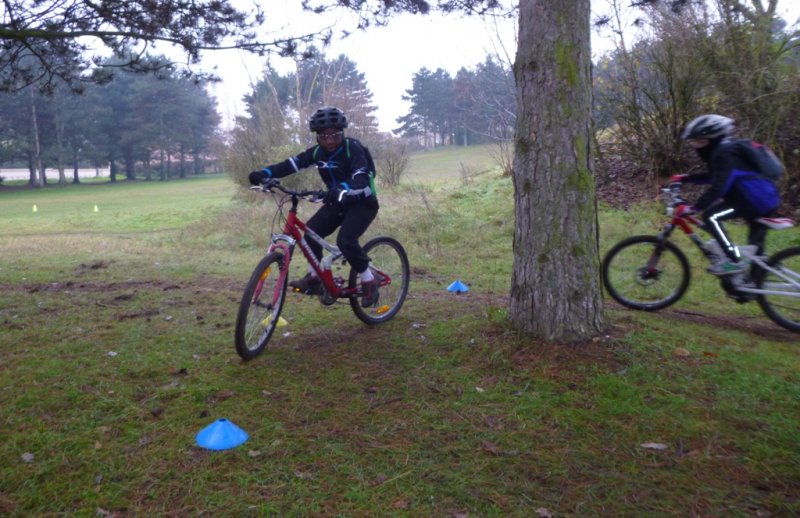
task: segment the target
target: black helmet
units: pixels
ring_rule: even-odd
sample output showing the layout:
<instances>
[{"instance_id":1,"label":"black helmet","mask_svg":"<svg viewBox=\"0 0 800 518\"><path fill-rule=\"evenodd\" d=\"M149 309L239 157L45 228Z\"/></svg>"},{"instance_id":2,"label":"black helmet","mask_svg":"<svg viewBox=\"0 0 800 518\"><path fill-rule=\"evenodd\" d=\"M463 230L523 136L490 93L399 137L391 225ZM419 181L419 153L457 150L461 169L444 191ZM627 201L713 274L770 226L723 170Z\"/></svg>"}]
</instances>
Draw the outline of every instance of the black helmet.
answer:
<instances>
[{"instance_id":1,"label":"black helmet","mask_svg":"<svg viewBox=\"0 0 800 518\"><path fill-rule=\"evenodd\" d=\"M735 130L735 125L734 120L720 115L712 114L706 114L698 117L691 121L686 127L681 135L681 139L710 139L723 138L732 136Z\"/></svg>"},{"instance_id":2,"label":"black helmet","mask_svg":"<svg viewBox=\"0 0 800 518\"><path fill-rule=\"evenodd\" d=\"M317 110L309 119L309 127L311 132L318 132L327 128L333 128L341 130L348 126L348 122L344 113L336 107L324 107Z\"/></svg>"}]
</instances>

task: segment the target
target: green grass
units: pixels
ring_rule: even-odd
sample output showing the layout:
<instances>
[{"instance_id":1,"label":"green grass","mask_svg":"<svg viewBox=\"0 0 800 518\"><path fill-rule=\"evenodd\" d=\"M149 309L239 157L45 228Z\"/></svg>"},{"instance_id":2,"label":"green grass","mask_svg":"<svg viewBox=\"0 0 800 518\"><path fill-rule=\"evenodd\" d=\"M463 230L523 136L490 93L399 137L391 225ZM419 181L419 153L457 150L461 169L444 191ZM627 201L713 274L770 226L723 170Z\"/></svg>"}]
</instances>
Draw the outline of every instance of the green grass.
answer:
<instances>
[{"instance_id":1,"label":"green grass","mask_svg":"<svg viewBox=\"0 0 800 518\"><path fill-rule=\"evenodd\" d=\"M223 176L178 181L43 189L39 191L0 191L0 377L3 439L0 443L0 514L11 516L427 516L536 516L539 508L560 516L786 516L800 513L800 456L796 447L800 407L800 365L796 336L775 326L754 307L727 300L698 262L688 295L673 308L649 315L608 305L609 333L582 345L541 344L510 331L504 317L510 283L513 204L511 180L491 171L459 172L460 150L442 150L432 171L448 171L450 183L423 172L396 190L381 190L382 210L368 234L392 234L406 244L414 271L410 295L400 315L379 327L365 327L344 304L325 308L313 299L289 294L284 315L290 323L274 341L275 348L249 363L239 362L231 341L240 292L265 246L275 208L271 200L246 204ZM633 233L654 233L663 222L659 206L639 206L627 213L604 209L601 214L602 247ZM247 431L251 438L239 448L215 453L194 446L195 433L223 416ZM444 289L457 277L470 284L471 292L455 296ZM786 244L798 238L794 229L775 235ZM665 450L643 448L646 443L665 444Z\"/></svg>"},{"instance_id":2,"label":"green grass","mask_svg":"<svg viewBox=\"0 0 800 518\"><path fill-rule=\"evenodd\" d=\"M494 156L497 152L497 146L490 144L485 145L464 147L452 146L437 148L428 151L415 153L410 156L409 170L404 178L404 182L420 182L427 185L443 183L452 183L456 179L463 180L472 175L496 168Z\"/></svg>"}]
</instances>

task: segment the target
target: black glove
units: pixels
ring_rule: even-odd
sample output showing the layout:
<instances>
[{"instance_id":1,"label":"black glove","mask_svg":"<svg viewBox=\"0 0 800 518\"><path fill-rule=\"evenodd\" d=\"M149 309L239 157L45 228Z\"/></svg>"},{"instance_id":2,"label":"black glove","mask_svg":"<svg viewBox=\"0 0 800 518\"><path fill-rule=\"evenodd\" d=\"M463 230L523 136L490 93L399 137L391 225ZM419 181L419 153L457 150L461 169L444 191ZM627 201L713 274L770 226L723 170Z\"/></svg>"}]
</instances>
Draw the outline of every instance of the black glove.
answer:
<instances>
[{"instance_id":1,"label":"black glove","mask_svg":"<svg viewBox=\"0 0 800 518\"><path fill-rule=\"evenodd\" d=\"M343 189L335 188L327 191L323 200L325 204L343 206L346 204L348 196L346 195L347 191Z\"/></svg>"},{"instance_id":2,"label":"black glove","mask_svg":"<svg viewBox=\"0 0 800 518\"><path fill-rule=\"evenodd\" d=\"M249 180L250 184L255 185L261 185L264 180L270 178L267 174L262 171L254 171L249 174Z\"/></svg>"}]
</instances>

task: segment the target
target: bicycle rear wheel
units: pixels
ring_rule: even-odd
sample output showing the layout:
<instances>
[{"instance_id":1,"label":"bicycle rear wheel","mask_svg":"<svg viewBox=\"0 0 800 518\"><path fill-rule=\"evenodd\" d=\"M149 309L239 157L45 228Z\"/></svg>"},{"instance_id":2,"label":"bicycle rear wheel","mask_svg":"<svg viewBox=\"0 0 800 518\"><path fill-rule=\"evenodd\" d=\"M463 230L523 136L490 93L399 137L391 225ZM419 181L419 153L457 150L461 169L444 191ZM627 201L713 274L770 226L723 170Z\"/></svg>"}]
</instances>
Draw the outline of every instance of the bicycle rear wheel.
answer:
<instances>
[{"instance_id":1,"label":"bicycle rear wheel","mask_svg":"<svg viewBox=\"0 0 800 518\"><path fill-rule=\"evenodd\" d=\"M785 278L775 273L759 268L754 279L756 288L778 292L783 292L783 294L776 294L758 295L757 300L762 309L769 318L781 326L792 331L800 332L800 289L796 286L800 281L800 247L791 247L775 254L767 260L767 264L782 274Z\"/></svg>"},{"instance_id":2,"label":"bicycle rear wheel","mask_svg":"<svg viewBox=\"0 0 800 518\"><path fill-rule=\"evenodd\" d=\"M287 275L280 269L284 262L284 254L274 251L263 258L254 271L246 287L240 303L235 330L235 342L236 350L242 359L248 360L257 356L263 351L280 321L280 315L285 298L287 286Z\"/></svg>"},{"instance_id":3,"label":"bicycle rear wheel","mask_svg":"<svg viewBox=\"0 0 800 518\"><path fill-rule=\"evenodd\" d=\"M364 251L370 258L370 267L379 283L379 300L375 306L367 308L361 306L360 298L355 296L350 298L351 307L356 316L365 323L376 324L390 320L401 308L408 293L410 276L410 268L406 252L400 243L392 238L383 236L372 239L364 245ZM349 287L357 287L358 279L358 272L351 268L349 279Z\"/></svg>"},{"instance_id":4,"label":"bicycle rear wheel","mask_svg":"<svg viewBox=\"0 0 800 518\"><path fill-rule=\"evenodd\" d=\"M632 309L650 311L666 308L680 299L688 287L690 278L690 269L686 258L682 251L672 242L660 240L657 236L633 236L618 243L606 254L602 266L603 282L610 296L622 305Z\"/></svg>"}]
</instances>

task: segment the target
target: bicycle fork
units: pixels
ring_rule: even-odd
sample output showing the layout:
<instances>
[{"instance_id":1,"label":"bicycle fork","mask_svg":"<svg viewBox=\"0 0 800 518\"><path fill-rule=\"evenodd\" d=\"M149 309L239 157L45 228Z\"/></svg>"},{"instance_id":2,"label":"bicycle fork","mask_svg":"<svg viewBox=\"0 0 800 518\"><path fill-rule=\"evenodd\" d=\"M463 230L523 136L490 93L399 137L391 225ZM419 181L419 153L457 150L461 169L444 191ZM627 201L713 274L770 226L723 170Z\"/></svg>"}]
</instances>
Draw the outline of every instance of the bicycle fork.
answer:
<instances>
[{"instance_id":1,"label":"bicycle fork","mask_svg":"<svg viewBox=\"0 0 800 518\"><path fill-rule=\"evenodd\" d=\"M276 305L280 297L284 285L288 279L289 263L293 249L292 245L284 241L278 239L274 239L269 248L268 253L278 252L283 256L279 268L278 278L270 302L266 307L266 309L272 310ZM264 306L259 301L264 282L270 273L270 269L268 268L261 273L261 277L253 293L252 303L259 306Z\"/></svg>"}]
</instances>

